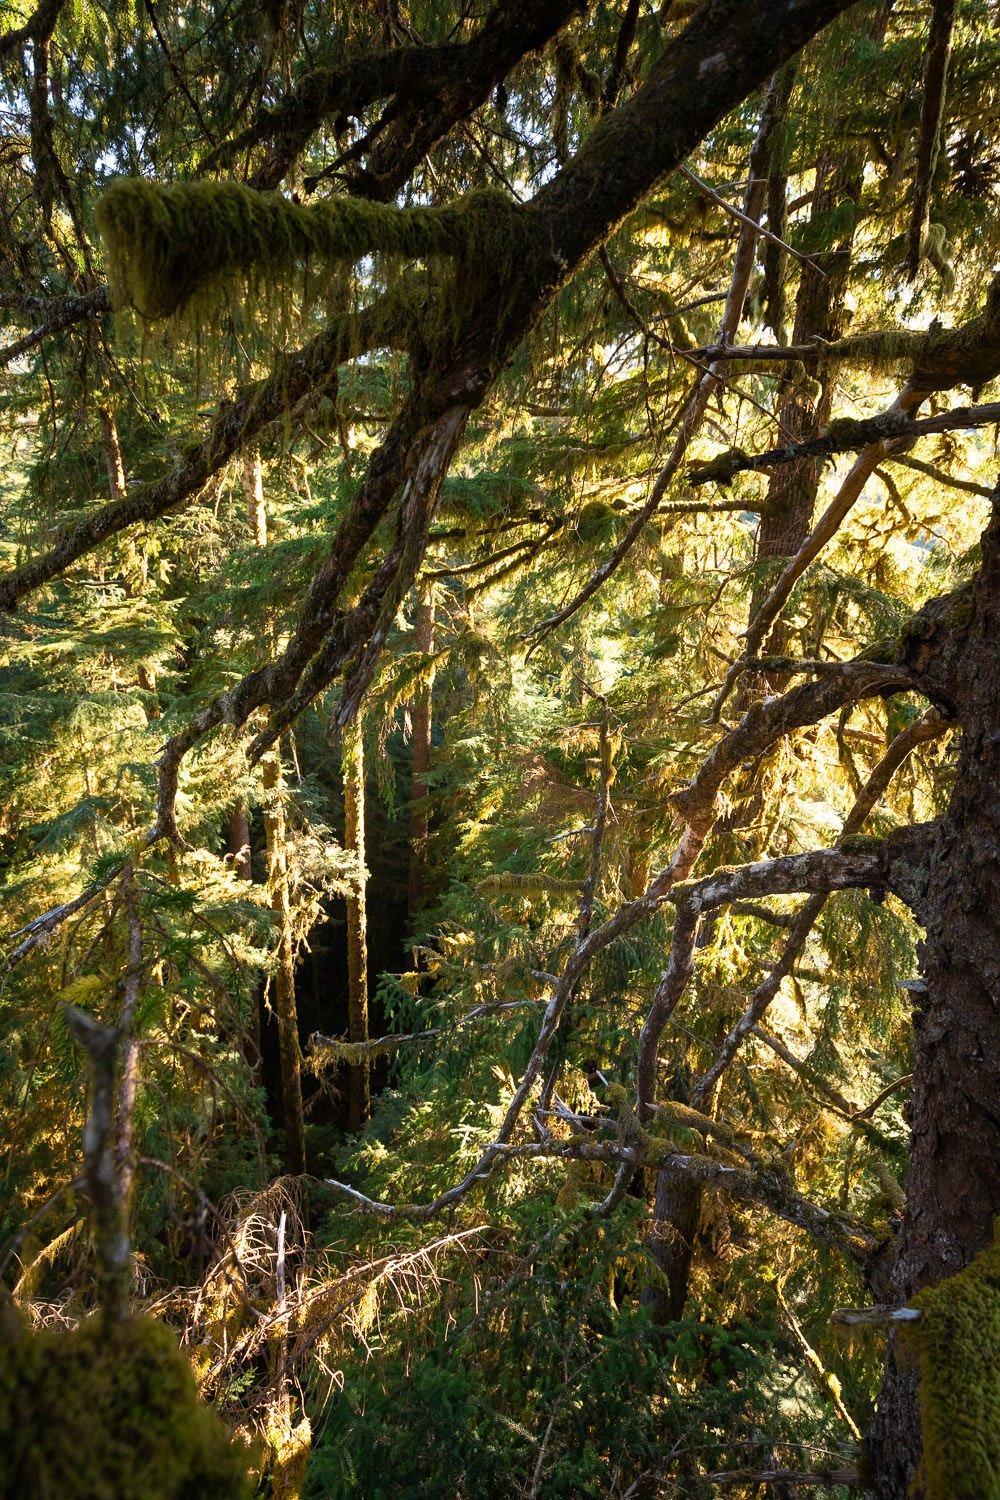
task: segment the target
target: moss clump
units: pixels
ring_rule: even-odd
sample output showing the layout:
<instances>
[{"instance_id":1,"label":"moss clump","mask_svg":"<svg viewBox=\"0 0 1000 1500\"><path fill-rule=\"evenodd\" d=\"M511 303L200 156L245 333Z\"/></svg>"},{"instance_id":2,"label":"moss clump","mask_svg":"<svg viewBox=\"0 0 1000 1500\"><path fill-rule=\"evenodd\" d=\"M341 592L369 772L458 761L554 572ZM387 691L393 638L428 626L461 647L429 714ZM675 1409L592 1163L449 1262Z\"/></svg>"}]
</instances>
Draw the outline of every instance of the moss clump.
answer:
<instances>
[{"instance_id":1,"label":"moss clump","mask_svg":"<svg viewBox=\"0 0 1000 1500\"><path fill-rule=\"evenodd\" d=\"M199 1400L192 1371L168 1328L150 1319L136 1318L110 1331L95 1317L69 1332L33 1331L17 1311L7 1307L0 1315L0 1496L5 1500L200 1500L239 1500L250 1495L246 1457L232 1442L217 1415Z\"/></svg>"},{"instance_id":2,"label":"moss clump","mask_svg":"<svg viewBox=\"0 0 1000 1500\"><path fill-rule=\"evenodd\" d=\"M256 293L311 269L321 271L380 252L412 259L446 255L485 265L501 276L514 265L518 208L498 192L474 193L453 206L404 209L344 196L305 205L234 183L197 182L165 186L138 179L122 179L110 187L98 204L97 219L107 249L109 278L115 306L132 306L147 320L171 317L208 288L244 277Z\"/></svg>"},{"instance_id":3,"label":"moss clump","mask_svg":"<svg viewBox=\"0 0 1000 1500\"><path fill-rule=\"evenodd\" d=\"M906 1342L916 1348L920 1373L919 1397L923 1450L917 1485L926 1500L1000 1500L1000 1242L996 1241L963 1271L914 1297L911 1304L921 1312L921 1318L906 1329Z\"/></svg>"}]
</instances>

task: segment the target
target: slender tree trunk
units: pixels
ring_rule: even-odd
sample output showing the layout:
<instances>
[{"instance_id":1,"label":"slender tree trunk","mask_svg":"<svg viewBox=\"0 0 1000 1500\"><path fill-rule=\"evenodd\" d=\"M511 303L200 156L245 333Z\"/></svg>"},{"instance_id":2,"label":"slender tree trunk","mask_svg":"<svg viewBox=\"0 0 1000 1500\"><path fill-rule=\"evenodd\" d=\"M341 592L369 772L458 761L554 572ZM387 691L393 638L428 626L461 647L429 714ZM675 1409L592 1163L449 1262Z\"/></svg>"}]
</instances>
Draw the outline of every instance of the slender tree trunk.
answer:
<instances>
[{"instance_id":1,"label":"slender tree trunk","mask_svg":"<svg viewBox=\"0 0 1000 1500\"><path fill-rule=\"evenodd\" d=\"M433 669L431 669L415 693L411 714L413 758L412 764L408 912L411 923L422 905L426 894L427 845L429 826L427 777L430 767L432 724ZM434 605L433 584L423 580L418 586L416 618L416 650L429 657L434 651Z\"/></svg>"},{"instance_id":2,"label":"slender tree trunk","mask_svg":"<svg viewBox=\"0 0 1000 1500\"><path fill-rule=\"evenodd\" d=\"M349 1039L353 1042L366 1042L369 1038L368 1005L365 813L365 779L363 730L360 718L356 717L343 731L343 759L345 848L357 858L359 875L355 891L347 900L348 1009ZM370 1114L370 1076L368 1059L364 1059L350 1068L349 1097L349 1127L356 1131Z\"/></svg>"},{"instance_id":3,"label":"slender tree trunk","mask_svg":"<svg viewBox=\"0 0 1000 1500\"><path fill-rule=\"evenodd\" d=\"M301 1060L295 987L295 962L291 918L287 832L281 793L283 782L279 746L262 759L262 787L268 795L264 823L269 901L279 920L279 937L276 967L271 987L278 1034L286 1166L291 1173L304 1173L306 1166L301 1082ZM269 539L260 452L254 447L244 452L243 481L248 523L257 546L264 547ZM246 804L237 804L230 815L230 828L246 822ZM245 827L249 855L249 826Z\"/></svg>"},{"instance_id":4,"label":"slender tree trunk","mask_svg":"<svg viewBox=\"0 0 1000 1500\"><path fill-rule=\"evenodd\" d=\"M915 1044L909 1179L900 1248L893 1272L892 1295L900 1306L919 1289L957 1273L993 1240L993 1220L1000 1212L1000 799L1000 656L1000 502L995 499L993 519L983 538L983 561L972 599L971 618L963 622L961 607L954 607L939 627L913 647L913 666L939 687L939 699L955 708L963 733L954 791L932 846L922 919L927 933L920 954L926 990L919 994L913 1015ZM921 1446L914 1371L890 1350L871 1442L882 1500L920 1500L921 1490L912 1486Z\"/></svg>"},{"instance_id":5,"label":"slender tree trunk","mask_svg":"<svg viewBox=\"0 0 1000 1500\"><path fill-rule=\"evenodd\" d=\"M275 748L262 761L262 785L269 797L264 817L270 903L279 918L279 940L276 967L272 983L273 1005L278 1029L283 1121L286 1165L291 1173L300 1174L306 1170L303 1108L301 1086L301 1060L294 978L294 951L292 938L286 822L280 794L283 782L279 751Z\"/></svg>"},{"instance_id":6,"label":"slender tree trunk","mask_svg":"<svg viewBox=\"0 0 1000 1500\"><path fill-rule=\"evenodd\" d=\"M262 467L259 450L255 448L245 450L243 457L243 480L248 522L256 544L260 547L266 547L268 540L268 528L266 507L264 496Z\"/></svg>"}]
</instances>

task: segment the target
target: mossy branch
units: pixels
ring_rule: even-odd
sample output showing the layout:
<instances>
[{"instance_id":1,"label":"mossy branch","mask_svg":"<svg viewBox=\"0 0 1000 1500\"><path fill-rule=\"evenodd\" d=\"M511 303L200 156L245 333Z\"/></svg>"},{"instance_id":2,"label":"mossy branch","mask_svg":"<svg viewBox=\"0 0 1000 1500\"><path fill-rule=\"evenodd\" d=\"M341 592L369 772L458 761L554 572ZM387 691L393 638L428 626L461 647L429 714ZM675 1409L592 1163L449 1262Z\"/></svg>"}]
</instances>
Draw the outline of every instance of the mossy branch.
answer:
<instances>
[{"instance_id":1,"label":"mossy branch","mask_svg":"<svg viewBox=\"0 0 1000 1500\"><path fill-rule=\"evenodd\" d=\"M98 225L106 245L113 304L132 307L149 321L173 316L212 287L244 277L255 293L268 295L294 277L379 253L412 259L465 255L502 276L513 265L513 224L516 207L499 192L474 192L456 204L440 208L400 208L342 196L307 205L233 183L203 182L161 185L138 179L121 179L106 192L97 209Z\"/></svg>"}]
</instances>

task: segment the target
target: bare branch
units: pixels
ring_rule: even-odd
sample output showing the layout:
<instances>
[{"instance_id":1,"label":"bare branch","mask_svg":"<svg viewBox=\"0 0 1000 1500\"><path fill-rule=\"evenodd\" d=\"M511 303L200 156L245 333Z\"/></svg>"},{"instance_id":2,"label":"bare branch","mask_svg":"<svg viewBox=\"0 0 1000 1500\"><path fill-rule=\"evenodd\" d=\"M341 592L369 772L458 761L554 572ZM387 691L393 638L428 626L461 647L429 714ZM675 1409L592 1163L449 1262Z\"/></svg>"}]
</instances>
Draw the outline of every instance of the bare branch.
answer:
<instances>
[{"instance_id":1,"label":"bare branch","mask_svg":"<svg viewBox=\"0 0 1000 1500\"><path fill-rule=\"evenodd\" d=\"M827 435L802 443L786 445L755 456L733 451L688 474L688 484L697 485L708 481L725 482L738 472L757 471L796 461L804 457L829 456L891 442L901 444L926 434L977 428L1000 422L1000 401L969 407L962 407L921 419L912 419L899 406L869 419L842 419L831 423ZM883 453L892 456L892 447L886 447Z\"/></svg>"},{"instance_id":2,"label":"bare branch","mask_svg":"<svg viewBox=\"0 0 1000 1500\"><path fill-rule=\"evenodd\" d=\"M108 287L102 286L85 295L47 298L23 296L0 298L0 306L15 308L39 320L31 331L0 350L0 368L4 368L48 337L82 321L98 318L109 310L110 302Z\"/></svg>"},{"instance_id":3,"label":"bare branch","mask_svg":"<svg viewBox=\"0 0 1000 1500\"><path fill-rule=\"evenodd\" d=\"M812 896L794 916L786 943L774 968L754 991L742 1015L723 1042L716 1060L691 1089L691 1105L696 1108L705 1108L719 1079L737 1053L745 1038L755 1030L781 986L783 980L791 974L826 900L826 894L820 893ZM838 846L861 829L900 766L919 745L941 735L947 727L947 723L936 708L931 708L919 719L896 736L881 761L873 770L844 823Z\"/></svg>"}]
</instances>

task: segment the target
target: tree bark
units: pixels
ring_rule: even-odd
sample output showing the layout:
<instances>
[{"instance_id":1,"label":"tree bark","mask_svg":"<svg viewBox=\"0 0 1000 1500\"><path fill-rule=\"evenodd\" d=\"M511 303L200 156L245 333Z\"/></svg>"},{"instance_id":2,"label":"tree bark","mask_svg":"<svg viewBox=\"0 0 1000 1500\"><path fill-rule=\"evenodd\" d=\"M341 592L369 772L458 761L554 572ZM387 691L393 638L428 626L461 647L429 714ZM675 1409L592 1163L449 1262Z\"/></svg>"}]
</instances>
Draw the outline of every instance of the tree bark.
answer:
<instances>
[{"instance_id":1,"label":"tree bark","mask_svg":"<svg viewBox=\"0 0 1000 1500\"><path fill-rule=\"evenodd\" d=\"M343 759L345 848L357 858L358 878L355 893L347 897L348 1023L350 1042L367 1042L369 1038L367 944L365 805L365 776L363 734L360 719L356 718L345 727L343 734ZM370 1114L370 1074L368 1058L350 1066L349 1097L349 1129L357 1131Z\"/></svg>"},{"instance_id":2,"label":"tree bark","mask_svg":"<svg viewBox=\"0 0 1000 1500\"><path fill-rule=\"evenodd\" d=\"M963 734L954 792L931 849L922 918L926 933L920 956L926 990L918 995L913 1017L915 1045L909 1183L900 1247L893 1272L892 1296L896 1305L963 1268L992 1241L993 1219L1000 1211L1000 806L1000 663L995 645L1000 637L1000 495L997 491L992 520L982 539L983 561L974 588L927 612L928 630L909 642L910 664L923 676L933 697L957 713ZM890 1350L871 1440L879 1494L885 1500L920 1499L921 1489L912 1487L921 1449L915 1373Z\"/></svg>"}]
</instances>

